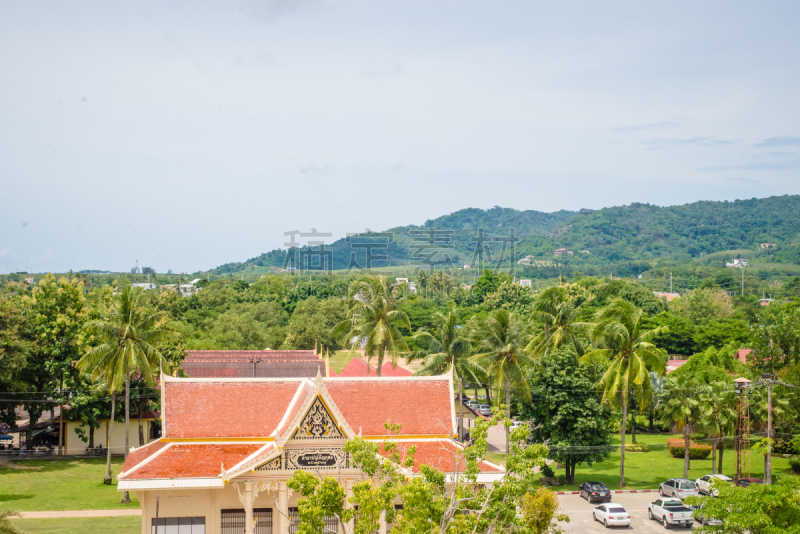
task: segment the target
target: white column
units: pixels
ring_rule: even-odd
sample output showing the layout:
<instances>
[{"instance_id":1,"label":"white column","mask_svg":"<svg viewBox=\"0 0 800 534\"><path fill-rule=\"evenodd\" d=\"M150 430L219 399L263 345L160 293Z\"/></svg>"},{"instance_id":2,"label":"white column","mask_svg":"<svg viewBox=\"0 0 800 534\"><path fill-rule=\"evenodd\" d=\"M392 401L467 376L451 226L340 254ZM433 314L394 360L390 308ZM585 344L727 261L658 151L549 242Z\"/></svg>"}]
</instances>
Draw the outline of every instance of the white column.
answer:
<instances>
[{"instance_id":1,"label":"white column","mask_svg":"<svg viewBox=\"0 0 800 534\"><path fill-rule=\"evenodd\" d=\"M350 501L350 497L352 497L353 493L352 489L353 485L353 480L349 478L345 480L346 499L344 508L348 509L353 507ZM355 530L354 529L355 519L353 519L348 525L351 531ZM344 529L340 526L340 534L345 534Z\"/></svg>"},{"instance_id":2,"label":"white column","mask_svg":"<svg viewBox=\"0 0 800 534\"><path fill-rule=\"evenodd\" d=\"M380 516L379 523L379 527L378 534L386 534L387 527L386 520L386 515L385 511L382 511Z\"/></svg>"},{"instance_id":3,"label":"white column","mask_svg":"<svg viewBox=\"0 0 800 534\"><path fill-rule=\"evenodd\" d=\"M244 504L246 516L246 528L245 530L246 534L253 534L254 530L253 505L253 501L252 482L248 480L245 484L245 500Z\"/></svg>"},{"instance_id":4,"label":"white column","mask_svg":"<svg viewBox=\"0 0 800 534\"><path fill-rule=\"evenodd\" d=\"M288 516L288 492L286 480L281 480L279 484L278 499L278 509L273 517L273 518L277 520L275 533L279 534L288 534L290 522Z\"/></svg>"}]
</instances>

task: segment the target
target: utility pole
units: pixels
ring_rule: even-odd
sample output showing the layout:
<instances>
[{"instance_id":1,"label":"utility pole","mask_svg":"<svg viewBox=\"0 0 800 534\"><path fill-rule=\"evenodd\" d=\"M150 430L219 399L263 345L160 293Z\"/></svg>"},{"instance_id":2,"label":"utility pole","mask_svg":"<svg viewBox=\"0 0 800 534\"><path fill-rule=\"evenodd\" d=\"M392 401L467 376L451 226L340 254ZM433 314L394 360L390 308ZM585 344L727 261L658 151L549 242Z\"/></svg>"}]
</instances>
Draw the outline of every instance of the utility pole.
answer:
<instances>
[{"instance_id":1,"label":"utility pole","mask_svg":"<svg viewBox=\"0 0 800 534\"><path fill-rule=\"evenodd\" d=\"M741 295L744 296L744 269L742 269L741 286Z\"/></svg>"},{"instance_id":2,"label":"utility pole","mask_svg":"<svg viewBox=\"0 0 800 534\"><path fill-rule=\"evenodd\" d=\"M794 386L785 383L777 379L775 375L771 373L763 373L761 379L753 385L758 386L767 385L767 439L772 439L773 434L772 425L772 387L775 385L782 385L782 386L795 388L798 386ZM765 455L764 462L764 484L771 484L772 479L771 474L771 455L772 451L770 446Z\"/></svg>"},{"instance_id":3,"label":"utility pole","mask_svg":"<svg viewBox=\"0 0 800 534\"><path fill-rule=\"evenodd\" d=\"M673 287L672 272L670 272L670 293L674 292L673 291Z\"/></svg>"}]
</instances>

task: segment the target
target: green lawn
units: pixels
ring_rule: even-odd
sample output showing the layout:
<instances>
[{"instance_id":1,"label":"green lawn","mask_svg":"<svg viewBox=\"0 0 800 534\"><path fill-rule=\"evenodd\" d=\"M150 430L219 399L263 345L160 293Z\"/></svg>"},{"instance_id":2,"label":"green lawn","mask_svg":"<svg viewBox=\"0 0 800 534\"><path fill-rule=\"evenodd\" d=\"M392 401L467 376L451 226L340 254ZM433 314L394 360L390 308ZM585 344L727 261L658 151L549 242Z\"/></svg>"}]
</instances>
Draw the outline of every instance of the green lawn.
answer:
<instances>
[{"instance_id":1,"label":"green lawn","mask_svg":"<svg viewBox=\"0 0 800 534\"><path fill-rule=\"evenodd\" d=\"M119 517L79 518L60 519L13 519L13 525L28 534L138 534L141 530L141 518L137 516L123 516Z\"/></svg>"},{"instance_id":2,"label":"green lawn","mask_svg":"<svg viewBox=\"0 0 800 534\"><path fill-rule=\"evenodd\" d=\"M330 369L338 373L341 372L350 360L351 358L349 350L338 350L331 354L330 361ZM357 352L353 356L360 356Z\"/></svg>"},{"instance_id":3,"label":"green lawn","mask_svg":"<svg viewBox=\"0 0 800 534\"><path fill-rule=\"evenodd\" d=\"M678 435L657 435L637 434L637 443L646 443L650 445L650 451L646 453L626 451L625 472L626 488L631 489L656 489L660 483L670 478L683 476L684 458L674 458L667 452L666 439L683 438ZM577 490L579 485L586 481L595 480L604 482L610 489L619 489L620 453L616 450L607 460L589 466L585 463L576 467L574 485L559 487L558 490L572 491ZM689 478L693 480L711 473L711 457L706 460L691 460ZM736 454L732 448L726 448L723 457L723 474L734 477ZM763 478L763 456L751 452L750 471L752 477ZM773 457L772 463L773 477L790 473L788 459ZM556 469L552 464L556 477L565 471ZM619 445L619 436L615 436L613 444ZM626 436L626 442L630 443L630 436Z\"/></svg>"},{"instance_id":4,"label":"green lawn","mask_svg":"<svg viewBox=\"0 0 800 534\"><path fill-rule=\"evenodd\" d=\"M125 505L120 504L123 493L116 491L116 482L109 486L103 484L103 477L105 473L105 459L88 459L21 460L0 464L0 508L21 511L74 510L139 508L139 502L131 495L132 503ZM122 458L112 458L112 474L119 474L123 462Z\"/></svg>"}]
</instances>

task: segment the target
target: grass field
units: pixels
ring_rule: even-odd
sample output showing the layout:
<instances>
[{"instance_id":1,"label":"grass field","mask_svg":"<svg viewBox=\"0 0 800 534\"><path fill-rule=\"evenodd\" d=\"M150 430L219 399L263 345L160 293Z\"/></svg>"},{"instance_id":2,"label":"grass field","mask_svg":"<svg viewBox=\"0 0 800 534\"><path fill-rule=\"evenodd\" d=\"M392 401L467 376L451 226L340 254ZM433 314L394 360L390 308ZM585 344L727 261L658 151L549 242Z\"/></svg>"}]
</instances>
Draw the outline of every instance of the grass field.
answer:
<instances>
[{"instance_id":1,"label":"grass field","mask_svg":"<svg viewBox=\"0 0 800 534\"><path fill-rule=\"evenodd\" d=\"M13 519L13 525L28 534L137 534L141 532L141 518L137 516L124 516L120 517L81 518L59 519Z\"/></svg>"},{"instance_id":2,"label":"grass field","mask_svg":"<svg viewBox=\"0 0 800 534\"><path fill-rule=\"evenodd\" d=\"M637 434L637 443L645 443L650 445L650 451L645 453L637 453L626 451L625 472L626 488L631 489L655 489L662 482L670 478L683 476L684 458L674 458L667 452L666 439L683 438L678 435L657 435ZM618 449L602 462L589 466L584 463L575 468L575 484L557 488L561 490L577 490L579 485L590 480L602 481L611 489L619 489L620 455ZM711 473L711 457L706 460L691 460L689 478L693 480ZM736 454L732 448L726 448L723 455L723 474L733 477L735 473ZM773 479L790 473L788 459L773 457L772 462ZM751 453L750 472L752 477L763 478L763 456ZM555 464L552 466L556 475L564 474L564 470L555 469ZM613 444L620 445L619 436L615 436ZM626 436L626 443L630 443L630 436Z\"/></svg>"},{"instance_id":3,"label":"grass field","mask_svg":"<svg viewBox=\"0 0 800 534\"><path fill-rule=\"evenodd\" d=\"M105 459L67 459L10 461L0 464L0 508L22 511L77 510L139 508L139 502L131 495L132 503L125 505L120 504L122 493L116 491L116 479L112 485L104 485ZM112 458L112 474L119 473L123 462L122 458Z\"/></svg>"},{"instance_id":4,"label":"grass field","mask_svg":"<svg viewBox=\"0 0 800 534\"><path fill-rule=\"evenodd\" d=\"M330 361L330 369L338 373L341 372L350 360L351 358L349 350L338 350L331 354ZM354 356L360 356L357 352Z\"/></svg>"}]
</instances>

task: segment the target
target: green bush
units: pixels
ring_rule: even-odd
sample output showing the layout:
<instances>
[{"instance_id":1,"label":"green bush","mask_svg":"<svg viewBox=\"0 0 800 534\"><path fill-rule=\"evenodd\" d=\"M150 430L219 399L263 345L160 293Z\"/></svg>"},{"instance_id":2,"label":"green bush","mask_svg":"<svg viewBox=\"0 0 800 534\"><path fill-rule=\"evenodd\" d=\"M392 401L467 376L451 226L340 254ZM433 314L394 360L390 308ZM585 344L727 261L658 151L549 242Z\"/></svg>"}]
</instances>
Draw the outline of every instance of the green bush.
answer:
<instances>
[{"instance_id":1,"label":"green bush","mask_svg":"<svg viewBox=\"0 0 800 534\"><path fill-rule=\"evenodd\" d=\"M646 444L626 444L625 448L626 452L650 452L650 447Z\"/></svg>"},{"instance_id":2,"label":"green bush","mask_svg":"<svg viewBox=\"0 0 800 534\"><path fill-rule=\"evenodd\" d=\"M794 447L792 441L786 437L775 440L772 450L773 454L779 455L790 454L794 454Z\"/></svg>"},{"instance_id":3,"label":"green bush","mask_svg":"<svg viewBox=\"0 0 800 534\"><path fill-rule=\"evenodd\" d=\"M690 459L706 459L710 456L712 448L710 445L701 445L690 441L690 451L689 453ZM672 456L676 458L685 458L685 445L684 440L678 439L672 439L667 442L669 451Z\"/></svg>"},{"instance_id":4,"label":"green bush","mask_svg":"<svg viewBox=\"0 0 800 534\"><path fill-rule=\"evenodd\" d=\"M549 465L544 465L541 471L541 472L544 477L551 478L555 477L554 471L552 469Z\"/></svg>"},{"instance_id":5,"label":"green bush","mask_svg":"<svg viewBox=\"0 0 800 534\"><path fill-rule=\"evenodd\" d=\"M789 460L789 464L793 472L798 473L800 473L800 458L792 458Z\"/></svg>"}]
</instances>

